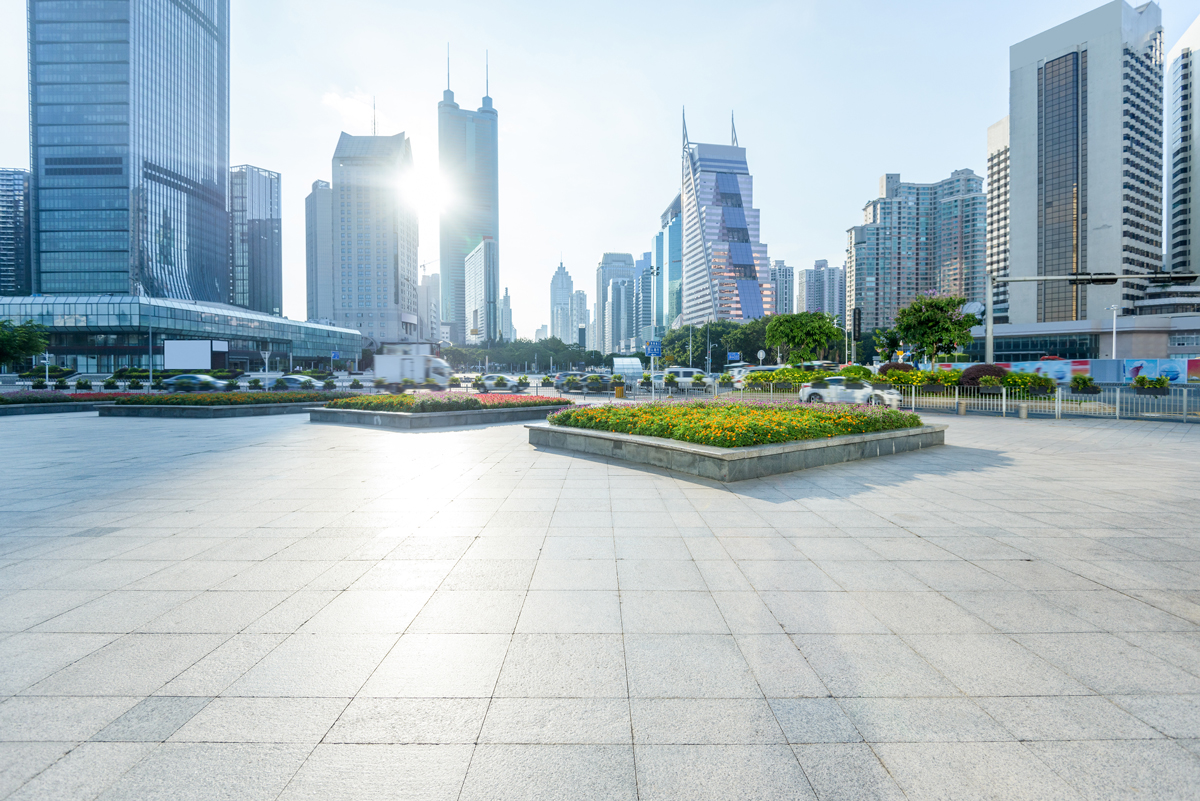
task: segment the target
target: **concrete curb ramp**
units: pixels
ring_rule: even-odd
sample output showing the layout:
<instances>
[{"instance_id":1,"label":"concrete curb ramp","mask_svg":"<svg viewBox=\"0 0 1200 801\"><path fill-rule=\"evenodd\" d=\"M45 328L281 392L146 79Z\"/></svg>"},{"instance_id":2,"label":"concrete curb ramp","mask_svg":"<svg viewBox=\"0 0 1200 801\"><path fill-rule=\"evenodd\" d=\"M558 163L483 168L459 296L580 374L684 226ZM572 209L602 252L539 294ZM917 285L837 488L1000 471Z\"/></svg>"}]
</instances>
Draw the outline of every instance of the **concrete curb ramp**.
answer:
<instances>
[{"instance_id":1,"label":"concrete curb ramp","mask_svg":"<svg viewBox=\"0 0 1200 801\"><path fill-rule=\"evenodd\" d=\"M426 413L380 412L359 410L322 408L310 409L310 422L315 422L399 429L406 430L492 424L543 419L548 415L568 407L564 406L542 406Z\"/></svg>"},{"instance_id":2,"label":"concrete curb ramp","mask_svg":"<svg viewBox=\"0 0 1200 801\"><path fill-rule=\"evenodd\" d=\"M0 404L0 416L79 412L92 412L100 408L111 405L116 401L98 401L94 402L82 402L11 404Z\"/></svg>"},{"instance_id":3,"label":"concrete curb ramp","mask_svg":"<svg viewBox=\"0 0 1200 801\"><path fill-rule=\"evenodd\" d=\"M916 450L944 444L945 425L926 425L920 427L771 445L725 448L693 444L669 439L557 426L545 423L527 425L530 445L573 451L622 460L694 475L723 482L732 482L796 471L809 468Z\"/></svg>"},{"instance_id":4,"label":"concrete curb ramp","mask_svg":"<svg viewBox=\"0 0 1200 801\"><path fill-rule=\"evenodd\" d=\"M103 417L138 417L207 419L279 415L301 413L313 408L316 402L265 404L259 404L240 406L115 405L99 408L99 414Z\"/></svg>"}]
</instances>

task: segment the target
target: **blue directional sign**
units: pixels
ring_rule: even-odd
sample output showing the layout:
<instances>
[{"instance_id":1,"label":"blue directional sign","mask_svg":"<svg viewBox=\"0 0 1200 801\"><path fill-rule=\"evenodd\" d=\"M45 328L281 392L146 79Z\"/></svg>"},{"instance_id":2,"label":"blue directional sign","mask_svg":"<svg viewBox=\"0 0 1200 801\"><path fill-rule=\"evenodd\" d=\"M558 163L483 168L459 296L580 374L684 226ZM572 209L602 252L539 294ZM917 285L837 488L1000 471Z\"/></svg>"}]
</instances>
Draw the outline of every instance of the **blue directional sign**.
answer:
<instances>
[{"instance_id":1,"label":"blue directional sign","mask_svg":"<svg viewBox=\"0 0 1200 801\"><path fill-rule=\"evenodd\" d=\"M740 361L741 357L739 352L727 352L727 361L732 362Z\"/></svg>"},{"instance_id":2,"label":"blue directional sign","mask_svg":"<svg viewBox=\"0 0 1200 801\"><path fill-rule=\"evenodd\" d=\"M648 341L645 345L645 352L647 356L662 357L662 345L661 341Z\"/></svg>"},{"instance_id":3,"label":"blue directional sign","mask_svg":"<svg viewBox=\"0 0 1200 801\"><path fill-rule=\"evenodd\" d=\"M331 354L331 358L334 359L339 359L340 357L340 352L336 351L332 351Z\"/></svg>"}]
</instances>

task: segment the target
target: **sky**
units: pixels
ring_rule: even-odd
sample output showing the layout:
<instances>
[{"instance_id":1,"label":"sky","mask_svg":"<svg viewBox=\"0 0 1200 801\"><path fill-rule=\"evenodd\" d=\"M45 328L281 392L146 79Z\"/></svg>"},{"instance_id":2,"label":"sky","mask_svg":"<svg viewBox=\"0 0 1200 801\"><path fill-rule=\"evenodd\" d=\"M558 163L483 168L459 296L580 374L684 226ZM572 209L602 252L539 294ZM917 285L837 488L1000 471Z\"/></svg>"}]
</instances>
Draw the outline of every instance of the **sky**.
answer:
<instances>
[{"instance_id":1,"label":"sky","mask_svg":"<svg viewBox=\"0 0 1200 801\"><path fill-rule=\"evenodd\" d=\"M761 210L761 236L771 259L806 268L819 258L842 264L847 228L857 224L883 173L899 173L905 181L932 182L964 167L986 174L986 128L1007 114L1008 46L1099 6L1096 0L976 2L869 0L765 2L479 2L377 0L231 0L231 164L251 164L283 174L284 315L305 318L304 200L314 180L331 178L331 158L340 132L369 136L374 98L378 134L406 133L412 141L417 186L421 186L419 263L437 271L437 105L446 86L446 46L450 47L450 85L462 107L478 108L485 90L485 51L490 64L490 92L499 115L500 276L511 295L517 336L529 338L549 320L549 280L560 260L593 302L595 267L605 251L640 253L651 250L662 212L680 189L682 110L691 141L729 143L731 112L754 179L754 206ZM0 138L0 168L29 166L25 2L4 0L0 4ZM1200 0L1162 0L1163 21L1168 49L1200 13Z\"/></svg>"}]
</instances>

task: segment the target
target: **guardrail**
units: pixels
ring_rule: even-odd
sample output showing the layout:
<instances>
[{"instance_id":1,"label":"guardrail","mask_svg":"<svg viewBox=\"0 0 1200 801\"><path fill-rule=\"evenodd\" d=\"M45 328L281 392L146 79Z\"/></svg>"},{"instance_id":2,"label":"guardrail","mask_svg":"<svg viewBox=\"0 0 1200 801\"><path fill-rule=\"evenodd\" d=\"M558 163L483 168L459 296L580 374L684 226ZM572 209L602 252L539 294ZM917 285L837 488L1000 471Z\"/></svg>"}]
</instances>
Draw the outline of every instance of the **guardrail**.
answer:
<instances>
[{"instance_id":1,"label":"guardrail","mask_svg":"<svg viewBox=\"0 0 1200 801\"><path fill-rule=\"evenodd\" d=\"M942 392L930 392L924 387L899 387L903 397L902 407L953 414L980 413L1007 416L1030 417L1109 417L1115 419L1140 419L1200 423L1200 387L1169 387L1166 395L1144 394L1127 385L1106 385L1098 387L1099 393L1076 393L1068 387L1060 387L1043 394L1003 387L996 388L953 386L945 387Z\"/></svg>"}]
</instances>

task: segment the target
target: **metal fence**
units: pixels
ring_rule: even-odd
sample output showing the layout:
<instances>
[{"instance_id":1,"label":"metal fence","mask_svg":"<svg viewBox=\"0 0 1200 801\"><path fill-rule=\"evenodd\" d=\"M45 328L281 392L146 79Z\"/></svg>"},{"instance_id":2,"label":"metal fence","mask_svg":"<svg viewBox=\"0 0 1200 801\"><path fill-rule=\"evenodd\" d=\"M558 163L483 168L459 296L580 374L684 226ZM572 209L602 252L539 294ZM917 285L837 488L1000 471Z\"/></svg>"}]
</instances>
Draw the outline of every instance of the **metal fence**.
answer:
<instances>
[{"instance_id":1,"label":"metal fence","mask_svg":"<svg viewBox=\"0 0 1200 801\"><path fill-rule=\"evenodd\" d=\"M1169 387L1166 395L1142 393L1127 385L1104 385L1097 394L1076 393L1067 387L1060 387L1043 395L1004 387L995 388L951 386L943 388L943 392L930 392L926 387L902 387L903 408L951 414L983 413L1001 416L1034 417L1107 417L1117 419L1149 419L1180 422L1200 422L1200 387L1181 386Z\"/></svg>"}]
</instances>

